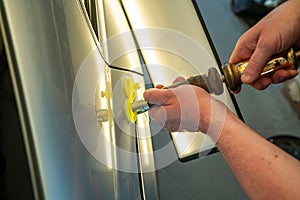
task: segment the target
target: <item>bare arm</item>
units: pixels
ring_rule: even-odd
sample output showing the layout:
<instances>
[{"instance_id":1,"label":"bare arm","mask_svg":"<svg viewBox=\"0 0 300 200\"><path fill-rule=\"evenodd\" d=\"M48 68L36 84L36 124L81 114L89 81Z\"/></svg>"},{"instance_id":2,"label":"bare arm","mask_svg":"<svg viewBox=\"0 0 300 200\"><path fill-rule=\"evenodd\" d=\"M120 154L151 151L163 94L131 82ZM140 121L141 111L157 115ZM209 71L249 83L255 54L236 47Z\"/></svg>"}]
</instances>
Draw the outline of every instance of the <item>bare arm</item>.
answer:
<instances>
[{"instance_id":1,"label":"bare arm","mask_svg":"<svg viewBox=\"0 0 300 200\"><path fill-rule=\"evenodd\" d=\"M240 183L251 199L296 199L300 197L300 162L263 138L245 124L239 119L221 102L213 98L205 91L199 87L185 85L174 89L156 89L145 91L144 96L147 101L157 105L150 109L150 115L161 125L170 131L181 130L187 130L192 131L199 130L206 133L212 127L221 126L221 130L212 128L213 131L209 133L216 141L217 146ZM216 109L219 112L211 112Z\"/></svg>"},{"instance_id":2,"label":"bare arm","mask_svg":"<svg viewBox=\"0 0 300 200\"><path fill-rule=\"evenodd\" d=\"M239 182L251 199L300 199L300 162L288 154L266 140L245 124L239 119L222 103L213 98L206 92L200 88L186 85L170 90L160 90L156 89L147 91L144 94L145 99L149 102L156 105L150 109L150 115L161 125L170 131L183 130L207 132L215 141L217 146L235 175ZM263 89L272 83L278 83L297 75L297 71L293 70L280 70L274 73L272 77L257 78L263 67L273 54L279 53L287 49L293 45L300 46L300 0L290 0L273 11L255 26L245 33L239 40L230 58L230 62L235 63L251 58L242 78L242 82L250 84L257 89Z\"/></svg>"},{"instance_id":3,"label":"bare arm","mask_svg":"<svg viewBox=\"0 0 300 200\"><path fill-rule=\"evenodd\" d=\"M228 112L228 116L222 132L217 142L217 145L239 182L251 199L298 199L300 196L300 162L291 156L263 138L251 129L230 112Z\"/></svg>"}]
</instances>

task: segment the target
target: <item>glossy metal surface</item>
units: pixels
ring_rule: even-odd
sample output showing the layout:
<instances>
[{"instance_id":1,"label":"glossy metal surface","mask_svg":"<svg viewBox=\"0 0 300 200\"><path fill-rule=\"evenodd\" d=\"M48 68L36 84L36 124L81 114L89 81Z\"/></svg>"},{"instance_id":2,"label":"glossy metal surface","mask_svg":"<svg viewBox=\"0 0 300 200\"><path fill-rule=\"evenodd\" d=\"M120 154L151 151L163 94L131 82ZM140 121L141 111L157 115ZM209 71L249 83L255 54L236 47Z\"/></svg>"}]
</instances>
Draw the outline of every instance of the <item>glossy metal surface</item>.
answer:
<instances>
[{"instance_id":1,"label":"glossy metal surface","mask_svg":"<svg viewBox=\"0 0 300 200\"><path fill-rule=\"evenodd\" d=\"M153 1L122 1L132 27L135 30L150 28L160 28L170 30L170 32L163 31L159 38L155 31L149 31L147 36L140 34L137 30L137 39L143 42L146 36L152 43L154 47L159 47L163 40L171 39L175 46L162 45L162 48L167 47L165 51L154 50L150 52L144 51L143 54L146 62L152 64L148 66L151 77L154 83L160 83L168 86L178 75L188 77L199 73L205 74L211 66L218 67L206 35L195 10L193 3L190 1L171 0L161 1L155 0ZM210 139L200 133L189 133L188 135L184 133L171 133L179 157L184 158L192 155L198 152L204 152L212 147ZM218 98L223 100L234 112L235 109L227 91ZM182 34L182 37L172 37L172 31ZM193 50L192 40L195 44L201 47L197 50ZM181 45L176 46L176 42Z\"/></svg>"},{"instance_id":2,"label":"glossy metal surface","mask_svg":"<svg viewBox=\"0 0 300 200\"><path fill-rule=\"evenodd\" d=\"M158 83L169 85L176 76L181 75L186 77L205 72L212 66L218 66L205 32L191 1L173 0L159 0L113 1L109 0L83 1L56 0L47 2L34 0L29 3L24 0L2 0L1 5L1 24L5 38L5 44L9 57L10 70L14 85L31 171L35 194L38 199L158 199L160 182L164 178L158 179L156 171L166 167L179 158L182 159L199 153L204 156L215 144L203 133L171 133L172 141L164 130L158 131L147 115L138 116L136 124L129 123L123 109L125 98L123 84L124 77L128 77L141 86L136 95L136 100L140 100L144 90ZM91 134L88 130L84 136L89 136L87 144L78 131L77 123L73 121L72 103L74 104L73 88L75 92L75 102L81 105L82 123L89 122L84 114L92 111L97 121L98 134ZM91 77L81 77L87 84L74 84L80 77L80 71L91 55L88 65L94 77L103 77L96 86L92 104L81 96L85 90L91 89L90 81ZM220 98L230 109L235 110L230 94L226 91ZM156 152L165 144L169 144L172 158ZM116 146L130 152L140 153L125 158L117 150ZM105 155L105 163L99 161L93 151L95 149ZM108 146L99 135L106 137L111 142ZM106 66L96 58L104 58ZM130 135L127 130L134 130L134 136ZM138 169L132 174L128 169ZM193 177L187 171L187 177ZM92 19L90 24L87 15ZM118 170L123 167L127 170ZM86 13L84 5L88 8Z\"/></svg>"},{"instance_id":3,"label":"glossy metal surface","mask_svg":"<svg viewBox=\"0 0 300 200\"><path fill-rule=\"evenodd\" d=\"M29 161L36 199L113 199L117 191L115 187L115 172L97 161L87 151L79 139L74 124L72 110L72 94L75 77L82 63L89 53L95 49L95 44L79 5L76 1L65 1L61 0L51 1L20 1L1 1L1 24L5 41L5 45L8 53L10 70L13 80L27 153ZM93 66L96 74L97 68L102 66Z\"/></svg>"}]
</instances>

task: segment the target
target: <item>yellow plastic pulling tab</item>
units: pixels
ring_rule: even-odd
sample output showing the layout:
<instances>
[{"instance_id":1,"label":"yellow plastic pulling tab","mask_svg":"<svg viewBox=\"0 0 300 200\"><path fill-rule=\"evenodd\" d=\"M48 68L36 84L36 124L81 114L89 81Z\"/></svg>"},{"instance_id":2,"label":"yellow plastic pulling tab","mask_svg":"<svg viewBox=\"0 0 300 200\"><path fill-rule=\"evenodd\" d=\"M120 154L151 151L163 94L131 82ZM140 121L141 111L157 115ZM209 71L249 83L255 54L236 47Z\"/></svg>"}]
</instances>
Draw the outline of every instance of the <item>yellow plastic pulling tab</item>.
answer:
<instances>
[{"instance_id":1,"label":"yellow plastic pulling tab","mask_svg":"<svg viewBox=\"0 0 300 200\"><path fill-rule=\"evenodd\" d=\"M138 83L133 83L132 79L130 77L126 77L125 79L124 77L124 83L123 81L126 98L125 103L125 112L127 117L130 122L135 123L137 119L137 113L133 112L131 106L136 97L136 90L140 88L140 84Z\"/></svg>"}]
</instances>

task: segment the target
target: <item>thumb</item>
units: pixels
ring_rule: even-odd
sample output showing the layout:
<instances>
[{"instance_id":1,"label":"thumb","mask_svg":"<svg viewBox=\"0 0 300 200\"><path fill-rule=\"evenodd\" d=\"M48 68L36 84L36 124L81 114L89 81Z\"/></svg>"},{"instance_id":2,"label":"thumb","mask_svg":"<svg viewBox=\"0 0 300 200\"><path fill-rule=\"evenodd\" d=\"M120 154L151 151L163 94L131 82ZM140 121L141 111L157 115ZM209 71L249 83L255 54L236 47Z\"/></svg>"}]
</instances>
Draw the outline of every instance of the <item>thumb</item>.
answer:
<instances>
[{"instance_id":1,"label":"thumb","mask_svg":"<svg viewBox=\"0 0 300 200\"><path fill-rule=\"evenodd\" d=\"M247 66L244 71L241 77L242 82L246 84L248 84L252 83L257 80L260 76L261 72L262 72L264 67L272 55L272 52L269 50L265 48L259 48L257 47L250 59Z\"/></svg>"}]
</instances>

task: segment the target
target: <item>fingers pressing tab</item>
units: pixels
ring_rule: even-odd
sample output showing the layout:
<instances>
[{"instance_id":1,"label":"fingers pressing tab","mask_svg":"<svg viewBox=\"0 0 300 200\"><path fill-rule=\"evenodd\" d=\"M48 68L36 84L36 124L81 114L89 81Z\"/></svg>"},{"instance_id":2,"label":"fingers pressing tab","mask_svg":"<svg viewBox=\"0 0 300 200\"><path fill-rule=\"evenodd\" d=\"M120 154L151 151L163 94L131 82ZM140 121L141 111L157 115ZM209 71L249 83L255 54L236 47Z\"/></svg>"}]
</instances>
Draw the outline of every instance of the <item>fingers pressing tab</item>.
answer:
<instances>
[{"instance_id":1,"label":"fingers pressing tab","mask_svg":"<svg viewBox=\"0 0 300 200\"><path fill-rule=\"evenodd\" d=\"M144 92L144 97L147 102L151 104L160 105L165 105L167 104L169 99L175 95L170 91L172 90L166 89L149 89Z\"/></svg>"}]
</instances>

